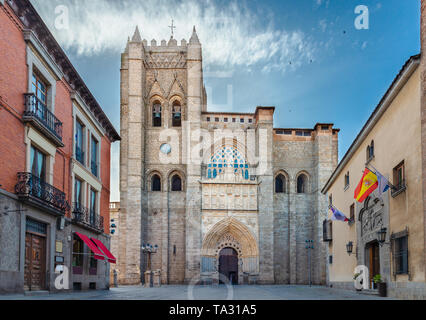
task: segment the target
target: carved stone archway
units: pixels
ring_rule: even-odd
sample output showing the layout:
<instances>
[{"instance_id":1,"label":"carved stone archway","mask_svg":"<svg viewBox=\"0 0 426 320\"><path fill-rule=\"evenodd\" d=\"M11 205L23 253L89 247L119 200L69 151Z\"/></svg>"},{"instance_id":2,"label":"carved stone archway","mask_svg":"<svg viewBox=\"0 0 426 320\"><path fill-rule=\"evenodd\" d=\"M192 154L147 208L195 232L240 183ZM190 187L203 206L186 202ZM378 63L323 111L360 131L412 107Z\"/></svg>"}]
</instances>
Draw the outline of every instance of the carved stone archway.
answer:
<instances>
[{"instance_id":1,"label":"carved stone archway","mask_svg":"<svg viewBox=\"0 0 426 320\"><path fill-rule=\"evenodd\" d=\"M239 262L239 274L238 278L241 284L245 274L250 275L257 275L259 271L259 258L258 243L254 234L241 222L234 218L230 217L222 220L217 223L208 231L203 240L201 255L201 276L206 279L210 279L214 282L218 282L219 277L218 270L218 263L220 251L227 247L235 249L238 254Z\"/></svg>"}]
</instances>

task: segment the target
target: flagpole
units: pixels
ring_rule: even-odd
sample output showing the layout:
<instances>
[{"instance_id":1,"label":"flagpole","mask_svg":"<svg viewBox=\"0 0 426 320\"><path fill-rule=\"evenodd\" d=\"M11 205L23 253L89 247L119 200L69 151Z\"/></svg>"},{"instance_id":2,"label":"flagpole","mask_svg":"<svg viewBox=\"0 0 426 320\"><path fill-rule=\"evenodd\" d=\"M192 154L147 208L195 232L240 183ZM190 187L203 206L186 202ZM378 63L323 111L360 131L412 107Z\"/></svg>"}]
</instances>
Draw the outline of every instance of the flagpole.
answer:
<instances>
[{"instance_id":1,"label":"flagpole","mask_svg":"<svg viewBox=\"0 0 426 320\"><path fill-rule=\"evenodd\" d=\"M368 167L368 165L366 165L366 168L371 171L373 171L376 173L378 172L380 173L375 167L370 164L368 164L374 169L372 170ZM389 179L386 178L389 184L392 189L396 189L396 187L391 183Z\"/></svg>"}]
</instances>

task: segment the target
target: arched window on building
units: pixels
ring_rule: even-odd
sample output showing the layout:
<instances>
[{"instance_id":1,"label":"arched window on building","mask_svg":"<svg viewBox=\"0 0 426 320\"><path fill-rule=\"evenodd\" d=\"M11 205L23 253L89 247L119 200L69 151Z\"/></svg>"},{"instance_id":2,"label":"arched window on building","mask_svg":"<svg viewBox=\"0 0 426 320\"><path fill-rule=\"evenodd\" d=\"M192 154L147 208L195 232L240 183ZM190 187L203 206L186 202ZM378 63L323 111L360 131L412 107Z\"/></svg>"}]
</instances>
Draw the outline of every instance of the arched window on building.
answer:
<instances>
[{"instance_id":1,"label":"arched window on building","mask_svg":"<svg viewBox=\"0 0 426 320\"><path fill-rule=\"evenodd\" d=\"M297 179L297 193L306 193L307 191L307 176L304 174L300 174Z\"/></svg>"},{"instance_id":2,"label":"arched window on building","mask_svg":"<svg viewBox=\"0 0 426 320\"><path fill-rule=\"evenodd\" d=\"M152 176L151 181L151 191L161 191L161 177L160 179L159 175L156 174Z\"/></svg>"},{"instance_id":3,"label":"arched window on building","mask_svg":"<svg viewBox=\"0 0 426 320\"><path fill-rule=\"evenodd\" d=\"M179 175L178 176L177 174L173 176L171 182L171 191L182 191L182 180Z\"/></svg>"},{"instance_id":4,"label":"arched window on building","mask_svg":"<svg viewBox=\"0 0 426 320\"><path fill-rule=\"evenodd\" d=\"M250 179L249 166L245 158L241 153L235 146L223 145L211 158L208 164L207 171L207 176L209 179L213 179L226 170L231 170L237 175L241 175L243 179L248 180Z\"/></svg>"},{"instance_id":5,"label":"arched window on building","mask_svg":"<svg viewBox=\"0 0 426 320\"><path fill-rule=\"evenodd\" d=\"M153 127L161 127L162 125L162 107L161 105L158 101L154 103L153 108L153 117L152 124L153 122Z\"/></svg>"},{"instance_id":6,"label":"arched window on building","mask_svg":"<svg viewBox=\"0 0 426 320\"><path fill-rule=\"evenodd\" d=\"M285 193L286 191L286 178L281 174L279 174L275 179L275 193Z\"/></svg>"},{"instance_id":7,"label":"arched window on building","mask_svg":"<svg viewBox=\"0 0 426 320\"><path fill-rule=\"evenodd\" d=\"M181 127L182 119L182 109L180 104L179 101L175 101L173 104L172 111L172 126L175 127Z\"/></svg>"}]
</instances>

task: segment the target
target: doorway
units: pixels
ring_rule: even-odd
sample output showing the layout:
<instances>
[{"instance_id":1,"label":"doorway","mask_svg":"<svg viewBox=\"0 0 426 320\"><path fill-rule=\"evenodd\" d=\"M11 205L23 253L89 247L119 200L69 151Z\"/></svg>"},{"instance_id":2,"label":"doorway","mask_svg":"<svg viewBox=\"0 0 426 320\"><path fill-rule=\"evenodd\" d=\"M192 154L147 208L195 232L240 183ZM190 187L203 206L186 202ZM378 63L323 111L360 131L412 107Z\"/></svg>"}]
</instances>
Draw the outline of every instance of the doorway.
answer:
<instances>
[{"instance_id":1,"label":"doorway","mask_svg":"<svg viewBox=\"0 0 426 320\"><path fill-rule=\"evenodd\" d=\"M380 255L379 242L378 244L377 240L366 245L366 256L368 260L369 274L369 282L371 285L372 289L377 289L377 285L373 282L373 279L375 275L380 274Z\"/></svg>"},{"instance_id":2,"label":"doorway","mask_svg":"<svg viewBox=\"0 0 426 320\"><path fill-rule=\"evenodd\" d=\"M225 248L220 251L219 256L219 274L224 276L227 280L228 279L230 284L234 285L238 284L238 253L232 248ZM219 283L223 284L222 279L219 279Z\"/></svg>"},{"instance_id":3,"label":"doorway","mask_svg":"<svg viewBox=\"0 0 426 320\"><path fill-rule=\"evenodd\" d=\"M24 281L24 290L34 291L45 290L46 288L46 225L27 219L27 228L25 240L25 258Z\"/></svg>"}]
</instances>

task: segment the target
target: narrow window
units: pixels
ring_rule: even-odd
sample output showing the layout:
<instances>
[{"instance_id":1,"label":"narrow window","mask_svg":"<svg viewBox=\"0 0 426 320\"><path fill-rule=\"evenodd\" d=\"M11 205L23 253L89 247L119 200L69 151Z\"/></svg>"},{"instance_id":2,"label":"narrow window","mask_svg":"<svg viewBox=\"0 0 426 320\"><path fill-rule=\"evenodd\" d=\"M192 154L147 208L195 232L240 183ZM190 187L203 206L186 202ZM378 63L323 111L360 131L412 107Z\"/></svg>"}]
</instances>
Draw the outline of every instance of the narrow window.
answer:
<instances>
[{"instance_id":1,"label":"narrow window","mask_svg":"<svg viewBox=\"0 0 426 320\"><path fill-rule=\"evenodd\" d=\"M172 191L182 191L182 181L179 175L175 175L172 177L172 181L171 186Z\"/></svg>"},{"instance_id":2,"label":"narrow window","mask_svg":"<svg viewBox=\"0 0 426 320\"><path fill-rule=\"evenodd\" d=\"M348 171L347 174L345 176L345 186L344 184L345 189L349 187L350 182L350 178L349 173Z\"/></svg>"},{"instance_id":3,"label":"narrow window","mask_svg":"<svg viewBox=\"0 0 426 320\"><path fill-rule=\"evenodd\" d=\"M350 207L350 220L351 222L355 222L355 206L353 203Z\"/></svg>"},{"instance_id":4,"label":"narrow window","mask_svg":"<svg viewBox=\"0 0 426 320\"><path fill-rule=\"evenodd\" d=\"M240 123L244 123L244 118L241 118L240 121Z\"/></svg>"},{"instance_id":5,"label":"narrow window","mask_svg":"<svg viewBox=\"0 0 426 320\"><path fill-rule=\"evenodd\" d=\"M396 166L393 170L393 183L395 188L391 191L396 192L405 188L405 172L404 161L401 162L401 163Z\"/></svg>"},{"instance_id":6,"label":"narrow window","mask_svg":"<svg viewBox=\"0 0 426 320\"><path fill-rule=\"evenodd\" d=\"M175 127L181 127L182 109L179 102L177 101L176 100L173 104L173 113L172 126Z\"/></svg>"},{"instance_id":7,"label":"narrow window","mask_svg":"<svg viewBox=\"0 0 426 320\"><path fill-rule=\"evenodd\" d=\"M210 117L207 117L207 122L210 122Z\"/></svg>"},{"instance_id":8,"label":"narrow window","mask_svg":"<svg viewBox=\"0 0 426 320\"><path fill-rule=\"evenodd\" d=\"M77 210L81 209L82 197L82 182L80 179L76 178L75 177L74 192L74 197L75 207Z\"/></svg>"},{"instance_id":9,"label":"narrow window","mask_svg":"<svg viewBox=\"0 0 426 320\"><path fill-rule=\"evenodd\" d=\"M216 117L215 120L215 122L219 122L219 118Z\"/></svg>"},{"instance_id":10,"label":"narrow window","mask_svg":"<svg viewBox=\"0 0 426 320\"><path fill-rule=\"evenodd\" d=\"M91 142L91 171L94 176L98 177L98 142L92 135Z\"/></svg>"},{"instance_id":11,"label":"narrow window","mask_svg":"<svg viewBox=\"0 0 426 320\"><path fill-rule=\"evenodd\" d=\"M161 181L160 177L156 174L152 177L151 182L151 191L161 191Z\"/></svg>"},{"instance_id":12,"label":"narrow window","mask_svg":"<svg viewBox=\"0 0 426 320\"><path fill-rule=\"evenodd\" d=\"M153 107L153 127L161 127L162 125L162 107L160 103L156 102Z\"/></svg>"},{"instance_id":13,"label":"narrow window","mask_svg":"<svg viewBox=\"0 0 426 320\"><path fill-rule=\"evenodd\" d=\"M275 192L278 193L285 193L285 177L281 174L279 174L275 179Z\"/></svg>"},{"instance_id":14,"label":"narrow window","mask_svg":"<svg viewBox=\"0 0 426 320\"><path fill-rule=\"evenodd\" d=\"M33 146L31 146L31 152L30 156L31 162L31 172L34 178L35 176L36 180L38 180L42 182L45 182L46 176L46 155L40 151L40 150Z\"/></svg>"},{"instance_id":15,"label":"narrow window","mask_svg":"<svg viewBox=\"0 0 426 320\"><path fill-rule=\"evenodd\" d=\"M236 118L232 118L232 122L235 123L236 122Z\"/></svg>"},{"instance_id":16,"label":"narrow window","mask_svg":"<svg viewBox=\"0 0 426 320\"><path fill-rule=\"evenodd\" d=\"M224 118L224 122L228 122L228 118Z\"/></svg>"},{"instance_id":17,"label":"narrow window","mask_svg":"<svg viewBox=\"0 0 426 320\"><path fill-rule=\"evenodd\" d=\"M37 75L33 73L32 78L32 90L34 94L34 106L35 110L31 110L36 113L38 117L42 119L47 120L47 86L45 82L40 79Z\"/></svg>"},{"instance_id":18,"label":"narrow window","mask_svg":"<svg viewBox=\"0 0 426 320\"><path fill-rule=\"evenodd\" d=\"M84 161L84 157L83 142L84 141L83 134L84 131L83 130L84 126L77 120L76 122L76 126L75 145L75 154L76 160L80 162L81 164L85 165Z\"/></svg>"},{"instance_id":19,"label":"narrow window","mask_svg":"<svg viewBox=\"0 0 426 320\"><path fill-rule=\"evenodd\" d=\"M95 224L96 217L97 201L97 192L93 189L91 189L90 192L90 223L93 227Z\"/></svg>"},{"instance_id":20,"label":"narrow window","mask_svg":"<svg viewBox=\"0 0 426 320\"><path fill-rule=\"evenodd\" d=\"M297 193L306 193L306 189L307 179L305 174L301 174L297 179Z\"/></svg>"},{"instance_id":21,"label":"narrow window","mask_svg":"<svg viewBox=\"0 0 426 320\"><path fill-rule=\"evenodd\" d=\"M395 271L396 274L408 274L408 235L406 232L402 232L398 235L394 237L393 238L393 256Z\"/></svg>"}]
</instances>

